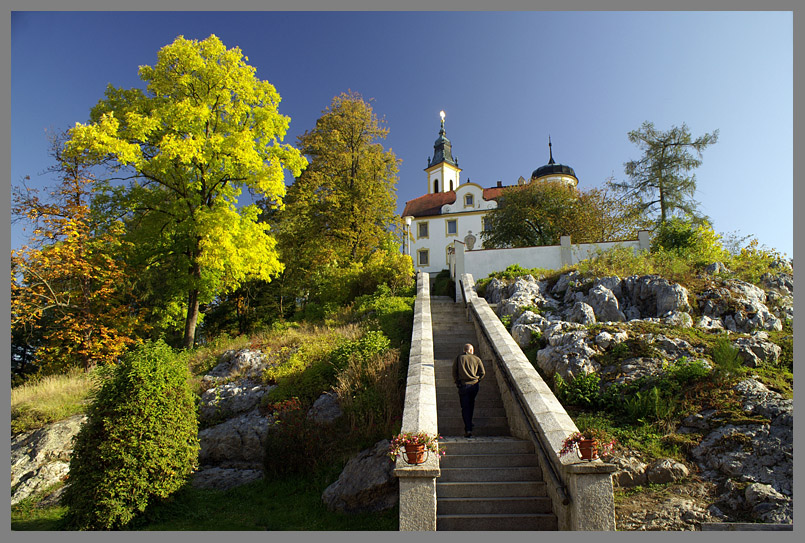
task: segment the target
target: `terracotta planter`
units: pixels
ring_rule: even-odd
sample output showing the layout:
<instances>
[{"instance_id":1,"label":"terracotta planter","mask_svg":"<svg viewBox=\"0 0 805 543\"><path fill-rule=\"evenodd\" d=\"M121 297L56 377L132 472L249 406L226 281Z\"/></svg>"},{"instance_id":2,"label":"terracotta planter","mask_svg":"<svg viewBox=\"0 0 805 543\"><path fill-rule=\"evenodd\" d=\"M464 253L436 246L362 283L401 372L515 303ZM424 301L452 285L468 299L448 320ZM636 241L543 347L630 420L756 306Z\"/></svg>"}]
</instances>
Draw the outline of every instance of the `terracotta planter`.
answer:
<instances>
[{"instance_id":1,"label":"terracotta planter","mask_svg":"<svg viewBox=\"0 0 805 543\"><path fill-rule=\"evenodd\" d=\"M424 463L426 453L424 444L405 444L405 459L408 464L420 464Z\"/></svg>"},{"instance_id":2,"label":"terracotta planter","mask_svg":"<svg viewBox=\"0 0 805 543\"><path fill-rule=\"evenodd\" d=\"M598 458L598 453L596 445L595 440L591 439L583 439L578 442L578 448L580 457L584 460L590 460Z\"/></svg>"}]
</instances>

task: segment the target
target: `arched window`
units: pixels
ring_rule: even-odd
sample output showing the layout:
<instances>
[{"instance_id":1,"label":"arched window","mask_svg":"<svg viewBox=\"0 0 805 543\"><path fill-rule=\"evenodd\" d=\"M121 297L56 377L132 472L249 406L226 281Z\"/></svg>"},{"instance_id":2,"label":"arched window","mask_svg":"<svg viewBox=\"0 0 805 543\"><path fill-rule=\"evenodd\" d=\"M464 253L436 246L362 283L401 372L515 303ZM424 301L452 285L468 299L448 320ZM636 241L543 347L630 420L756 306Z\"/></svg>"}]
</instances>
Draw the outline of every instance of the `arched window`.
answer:
<instances>
[{"instance_id":1,"label":"arched window","mask_svg":"<svg viewBox=\"0 0 805 543\"><path fill-rule=\"evenodd\" d=\"M454 186L452 178L450 181L450 191L453 191L454 190Z\"/></svg>"},{"instance_id":2,"label":"arched window","mask_svg":"<svg viewBox=\"0 0 805 543\"><path fill-rule=\"evenodd\" d=\"M439 183L438 179L435 179L434 182L434 193L438 193L439 191Z\"/></svg>"}]
</instances>

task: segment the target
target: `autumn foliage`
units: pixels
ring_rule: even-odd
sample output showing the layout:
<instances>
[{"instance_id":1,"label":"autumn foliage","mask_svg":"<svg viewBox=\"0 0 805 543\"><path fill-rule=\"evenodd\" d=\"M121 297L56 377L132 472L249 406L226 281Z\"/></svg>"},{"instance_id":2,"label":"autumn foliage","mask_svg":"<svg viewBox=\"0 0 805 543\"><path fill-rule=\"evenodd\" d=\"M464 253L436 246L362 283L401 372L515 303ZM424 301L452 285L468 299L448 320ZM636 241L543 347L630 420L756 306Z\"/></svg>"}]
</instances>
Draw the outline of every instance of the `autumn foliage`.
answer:
<instances>
[{"instance_id":1,"label":"autumn foliage","mask_svg":"<svg viewBox=\"0 0 805 543\"><path fill-rule=\"evenodd\" d=\"M57 373L74 366L89 369L97 364L115 361L135 340L135 330L140 326L141 314L128 305L127 274L126 265L114 256L120 246L121 225L117 223L102 225L94 219L89 206L93 180L79 161L60 161L57 168L63 179L46 203L34 190L17 190L13 197L12 214L33 223L34 228L29 244L11 252L11 328L29 335L40 337L36 358L41 369L48 373Z\"/></svg>"}]
</instances>

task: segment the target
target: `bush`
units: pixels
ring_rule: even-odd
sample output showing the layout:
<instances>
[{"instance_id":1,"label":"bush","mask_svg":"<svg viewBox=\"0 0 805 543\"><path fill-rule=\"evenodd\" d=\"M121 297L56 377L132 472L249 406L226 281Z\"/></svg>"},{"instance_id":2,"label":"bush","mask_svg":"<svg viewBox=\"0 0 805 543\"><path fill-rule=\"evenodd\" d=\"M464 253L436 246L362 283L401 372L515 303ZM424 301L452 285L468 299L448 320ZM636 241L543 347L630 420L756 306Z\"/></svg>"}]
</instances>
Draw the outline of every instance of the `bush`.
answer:
<instances>
[{"instance_id":1,"label":"bush","mask_svg":"<svg viewBox=\"0 0 805 543\"><path fill-rule=\"evenodd\" d=\"M104 378L99 389L94 392L87 421L77 436L70 463L69 480L62 503L69 508L64 522L68 528L85 530L118 529L126 525L153 500L169 496L183 485L196 466L198 450L196 404L188 386L189 373L185 363L161 340L154 343L149 342L124 356L117 366L102 369Z\"/></svg>"},{"instance_id":2,"label":"bush","mask_svg":"<svg viewBox=\"0 0 805 543\"><path fill-rule=\"evenodd\" d=\"M743 361L739 355L739 350L726 338L720 338L715 343L713 347L714 376L717 382L724 382L744 373Z\"/></svg>"},{"instance_id":3,"label":"bush","mask_svg":"<svg viewBox=\"0 0 805 543\"><path fill-rule=\"evenodd\" d=\"M334 436L322 425L307 418L305 409L296 401L284 402L275 415L275 420L267 435L264 462L265 475L270 478L306 474L314 471L332 458L334 450Z\"/></svg>"},{"instance_id":4,"label":"bush","mask_svg":"<svg viewBox=\"0 0 805 543\"><path fill-rule=\"evenodd\" d=\"M581 407L591 408L598 404L600 377L594 372L584 375L580 375L569 382L565 382L557 373L554 377L554 382L557 398L564 403Z\"/></svg>"},{"instance_id":5,"label":"bush","mask_svg":"<svg viewBox=\"0 0 805 543\"><path fill-rule=\"evenodd\" d=\"M392 346L397 347L410 342L413 322L413 309L415 296L393 296L389 287L381 285L374 294L360 297L356 301L354 309L355 319L365 319L371 328L379 329L391 342Z\"/></svg>"},{"instance_id":6,"label":"bush","mask_svg":"<svg viewBox=\"0 0 805 543\"><path fill-rule=\"evenodd\" d=\"M631 397L624 399L623 404L624 413L634 422L645 422L667 420L673 415L676 406L673 399L662 394L657 386L655 386L646 391L638 391Z\"/></svg>"},{"instance_id":7,"label":"bush","mask_svg":"<svg viewBox=\"0 0 805 543\"><path fill-rule=\"evenodd\" d=\"M661 224L656 233L652 245L652 252L666 251L684 259L697 266L702 266L718 261L723 261L728 257L728 253L720 243L721 236L715 233L709 223L697 224L691 221L675 217Z\"/></svg>"}]
</instances>

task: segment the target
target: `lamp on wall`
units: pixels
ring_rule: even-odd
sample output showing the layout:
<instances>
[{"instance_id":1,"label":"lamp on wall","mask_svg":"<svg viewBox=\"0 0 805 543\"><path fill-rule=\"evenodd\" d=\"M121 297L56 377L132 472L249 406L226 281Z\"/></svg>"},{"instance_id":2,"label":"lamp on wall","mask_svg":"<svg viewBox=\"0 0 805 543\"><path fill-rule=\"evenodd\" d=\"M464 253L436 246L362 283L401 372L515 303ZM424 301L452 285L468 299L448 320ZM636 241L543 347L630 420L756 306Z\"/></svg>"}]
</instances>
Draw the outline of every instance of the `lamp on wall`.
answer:
<instances>
[{"instance_id":1,"label":"lamp on wall","mask_svg":"<svg viewBox=\"0 0 805 543\"><path fill-rule=\"evenodd\" d=\"M412 217L407 215L404 219L406 226L404 232L404 254L409 255L411 254L410 249L410 229L412 221Z\"/></svg>"}]
</instances>

